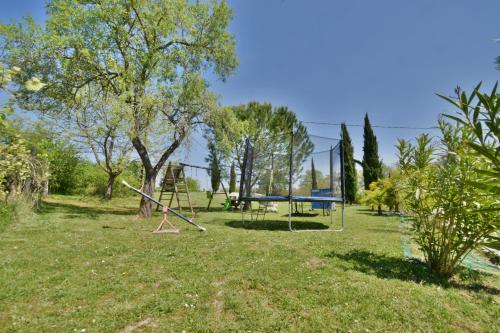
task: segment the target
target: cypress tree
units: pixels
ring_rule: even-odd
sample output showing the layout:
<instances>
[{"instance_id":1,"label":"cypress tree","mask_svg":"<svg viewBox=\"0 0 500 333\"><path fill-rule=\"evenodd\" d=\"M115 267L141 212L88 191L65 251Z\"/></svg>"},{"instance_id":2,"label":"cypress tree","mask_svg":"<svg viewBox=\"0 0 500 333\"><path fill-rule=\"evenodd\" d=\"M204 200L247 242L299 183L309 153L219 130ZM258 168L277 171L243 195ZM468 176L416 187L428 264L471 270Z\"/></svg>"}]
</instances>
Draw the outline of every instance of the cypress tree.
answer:
<instances>
[{"instance_id":1,"label":"cypress tree","mask_svg":"<svg viewBox=\"0 0 500 333\"><path fill-rule=\"evenodd\" d=\"M234 161L231 165L230 172L229 193L235 192L236 190L236 177L235 166Z\"/></svg>"},{"instance_id":2,"label":"cypress tree","mask_svg":"<svg viewBox=\"0 0 500 333\"><path fill-rule=\"evenodd\" d=\"M351 204L355 202L357 190L357 178L354 159L354 151L350 137L345 123L342 123L341 128L342 147L344 154L344 170L345 192L345 198L346 202Z\"/></svg>"},{"instance_id":3,"label":"cypress tree","mask_svg":"<svg viewBox=\"0 0 500 333\"><path fill-rule=\"evenodd\" d=\"M311 170L312 184L311 189L314 190L318 189L317 178L316 170L315 169L314 161L315 160L311 159Z\"/></svg>"},{"instance_id":4,"label":"cypress tree","mask_svg":"<svg viewBox=\"0 0 500 333\"><path fill-rule=\"evenodd\" d=\"M206 160L209 164L211 180L211 184L212 190L213 193L217 192L218 189L220 185L221 177L221 172L218 154L216 146L212 143L209 143L208 146L209 154L207 159Z\"/></svg>"},{"instance_id":5,"label":"cypress tree","mask_svg":"<svg viewBox=\"0 0 500 333\"><path fill-rule=\"evenodd\" d=\"M382 175L382 163L379 158L378 153L378 145L376 137L373 132L368 116L366 113L364 121L364 144L363 151L364 151L362 164L363 168L363 173L365 189L369 189L369 184L373 182L378 180Z\"/></svg>"}]
</instances>

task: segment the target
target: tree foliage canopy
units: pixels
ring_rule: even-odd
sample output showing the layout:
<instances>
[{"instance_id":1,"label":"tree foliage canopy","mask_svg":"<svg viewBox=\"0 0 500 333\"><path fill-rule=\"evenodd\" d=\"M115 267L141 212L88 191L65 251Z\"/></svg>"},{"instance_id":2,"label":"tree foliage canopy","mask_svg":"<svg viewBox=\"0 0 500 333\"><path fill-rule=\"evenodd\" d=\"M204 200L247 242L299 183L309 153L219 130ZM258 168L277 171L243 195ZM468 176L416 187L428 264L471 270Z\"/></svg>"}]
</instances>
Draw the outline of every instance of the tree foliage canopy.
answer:
<instances>
[{"instance_id":1,"label":"tree foliage canopy","mask_svg":"<svg viewBox=\"0 0 500 333\"><path fill-rule=\"evenodd\" d=\"M309 156L313 149L313 144L308 135L306 127L298 119L294 112L285 107L274 107L268 103L251 102L247 104L223 109L214 116L211 121L215 141L227 159L234 160L241 171L243 164L246 138L249 138L253 145L255 151L259 152L259 158L254 159L252 186L257 185L260 192L267 193L282 194L288 186L288 172L290 145L290 139L292 131L294 136L293 151L294 175L298 175L301 171L299 167L305 159ZM271 159L274 163L273 170L271 175Z\"/></svg>"},{"instance_id":2,"label":"tree foliage canopy","mask_svg":"<svg viewBox=\"0 0 500 333\"><path fill-rule=\"evenodd\" d=\"M11 25L2 29L1 41L7 57L13 63L29 68L29 73L38 73L48 84L44 91L25 98L22 104L27 108L34 108L47 112L64 112L75 107L76 100L90 87L94 93L107 98L111 96L119 106L120 117L126 121L128 135L143 164L145 172L144 192L153 194L156 176L168 158L181 144L193 127L206 121L207 115L217 108L216 96L210 92L204 76L210 70L223 80L237 67L234 37L226 30L232 15L231 10L225 1L193 2L186 0L114 0L92 1L52 0L47 3L48 17L44 28L38 26L31 20L27 20L24 25ZM140 214L147 217L151 214L150 202L142 200Z\"/></svg>"},{"instance_id":3,"label":"tree foliage canopy","mask_svg":"<svg viewBox=\"0 0 500 333\"><path fill-rule=\"evenodd\" d=\"M40 90L46 85L37 78L33 77L20 82L18 87L13 86L13 81L17 79L21 74L21 69L16 66L10 67L0 58L0 92L6 93L9 99L5 105L0 105L0 200L7 199L12 200L16 200L22 196L36 204L43 194L47 183L48 169L46 156L37 154L36 149L22 136L20 127L9 119L15 105L22 94L30 94Z\"/></svg>"}]
</instances>

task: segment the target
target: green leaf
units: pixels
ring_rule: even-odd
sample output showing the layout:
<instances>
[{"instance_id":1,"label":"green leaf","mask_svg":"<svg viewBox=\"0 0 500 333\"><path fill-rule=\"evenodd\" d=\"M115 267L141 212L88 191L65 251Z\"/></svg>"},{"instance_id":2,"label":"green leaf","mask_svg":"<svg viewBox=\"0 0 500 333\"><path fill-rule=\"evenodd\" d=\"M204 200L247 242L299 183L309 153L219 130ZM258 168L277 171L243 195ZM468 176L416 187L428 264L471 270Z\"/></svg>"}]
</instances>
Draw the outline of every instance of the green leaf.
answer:
<instances>
[{"instance_id":1,"label":"green leaf","mask_svg":"<svg viewBox=\"0 0 500 333\"><path fill-rule=\"evenodd\" d=\"M41 80L35 77L32 77L32 78L27 81L26 80L25 86L27 90L32 92L36 92L40 90L46 86L47 84L40 81Z\"/></svg>"},{"instance_id":2,"label":"green leaf","mask_svg":"<svg viewBox=\"0 0 500 333\"><path fill-rule=\"evenodd\" d=\"M497 237L496 239L492 241L488 241L482 244L483 245L487 247L495 250L500 251L500 241Z\"/></svg>"},{"instance_id":3,"label":"green leaf","mask_svg":"<svg viewBox=\"0 0 500 333\"><path fill-rule=\"evenodd\" d=\"M456 103L455 101L448 97L440 94L435 94L439 97L447 101L455 106L460 109L460 104Z\"/></svg>"},{"instance_id":4,"label":"green leaf","mask_svg":"<svg viewBox=\"0 0 500 333\"><path fill-rule=\"evenodd\" d=\"M464 125L467 123L465 122L460 118L452 115L447 114L443 114L444 117L449 118L458 122L459 123L463 124Z\"/></svg>"}]
</instances>

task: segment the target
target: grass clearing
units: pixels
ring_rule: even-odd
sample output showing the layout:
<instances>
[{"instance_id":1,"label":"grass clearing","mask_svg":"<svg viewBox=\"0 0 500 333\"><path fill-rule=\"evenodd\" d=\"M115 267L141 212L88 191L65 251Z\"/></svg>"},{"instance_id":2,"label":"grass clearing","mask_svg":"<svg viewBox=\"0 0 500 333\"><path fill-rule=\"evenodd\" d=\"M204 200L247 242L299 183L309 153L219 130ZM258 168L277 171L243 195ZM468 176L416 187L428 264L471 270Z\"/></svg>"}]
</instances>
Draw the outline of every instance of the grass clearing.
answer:
<instances>
[{"instance_id":1,"label":"grass clearing","mask_svg":"<svg viewBox=\"0 0 500 333\"><path fill-rule=\"evenodd\" d=\"M446 284L428 277L424 265L403 258L397 218L378 217L360 206L349 207L346 212L346 230L342 232L291 233L287 231L286 210L266 216L270 221L241 224L239 212L221 212L220 197L214 205L218 211L204 212L205 193L194 193L194 201L200 212L196 221L208 228L206 234L174 218L181 231L180 235L152 235L161 218L159 213L149 220L137 220L135 214L139 197L118 198L109 203L98 199L67 196L49 196L36 218L7 225L0 235L0 331L129 332L158 332L285 331L290 332L319 331L330 332L335 330L360 332L393 331L443 331L496 332L500 331L499 281L495 276L467 273ZM329 218L320 216L295 218L297 228L311 227L312 222L329 227Z\"/></svg>"}]
</instances>

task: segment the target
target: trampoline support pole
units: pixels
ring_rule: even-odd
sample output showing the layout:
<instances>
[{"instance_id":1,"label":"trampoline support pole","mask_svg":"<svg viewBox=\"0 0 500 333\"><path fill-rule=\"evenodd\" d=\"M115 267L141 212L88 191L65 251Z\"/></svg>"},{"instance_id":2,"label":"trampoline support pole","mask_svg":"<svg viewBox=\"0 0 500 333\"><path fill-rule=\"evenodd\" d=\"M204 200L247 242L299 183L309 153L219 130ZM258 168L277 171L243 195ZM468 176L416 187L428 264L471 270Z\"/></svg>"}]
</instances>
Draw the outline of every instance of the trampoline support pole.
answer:
<instances>
[{"instance_id":1,"label":"trampoline support pole","mask_svg":"<svg viewBox=\"0 0 500 333\"><path fill-rule=\"evenodd\" d=\"M341 222L342 227L341 230L345 229L344 228L344 221L345 199L345 167L344 162L345 164L344 155L344 138L342 138L340 142L341 146L340 145L340 150L341 170L341 183L342 189L341 187L342 199L342 203Z\"/></svg>"},{"instance_id":2,"label":"trampoline support pole","mask_svg":"<svg viewBox=\"0 0 500 333\"><path fill-rule=\"evenodd\" d=\"M345 199L342 203L341 221L342 227L342 231L344 228L344 213L345 203Z\"/></svg>"},{"instance_id":3,"label":"trampoline support pole","mask_svg":"<svg viewBox=\"0 0 500 333\"><path fill-rule=\"evenodd\" d=\"M249 206L250 212L251 220L252 224L254 222L253 213L252 201L249 202Z\"/></svg>"},{"instance_id":4,"label":"trampoline support pole","mask_svg":"<svg viewBox=\"0 0 500 333\"><path fill-rule=\"evenodd\" d=\"M334 209L333 211L334 203L330 203L330 210L329 208L330 214L330 223L332 226L333 222L333 215Z\"/></svg>"},{"instance_id":5,"label":"trampoline support pole","mask_svg":"<svg viewBox=\"0 0 500 333\"><path fill-rule=\"evenodd\" d=\"M293 149L294 139L293 125L292 123L290 142L290 147L289 168L289 189L288 193L289 205L288 218L288 222L289 230L293 232L291 220L292 206L292 196L293 188L292 190L293 185L292 181L293 173L293 153L294 153Z\"/></svg>"},{"instance_id":6,"label":"trampoline support pole","mask_svg":"<svg viewBox=\"0 0 500 333\"><path fill-rule=\"evenodd\" d=\"M244 216L244 203L242 200L240 203L240 208L242 223L243 224L245 223Z\"/></svg>"}]
</instances>

